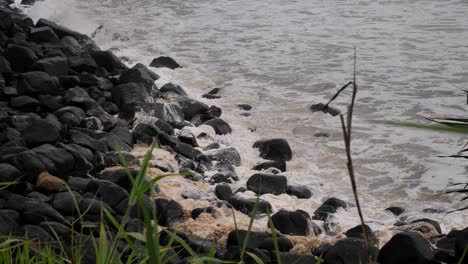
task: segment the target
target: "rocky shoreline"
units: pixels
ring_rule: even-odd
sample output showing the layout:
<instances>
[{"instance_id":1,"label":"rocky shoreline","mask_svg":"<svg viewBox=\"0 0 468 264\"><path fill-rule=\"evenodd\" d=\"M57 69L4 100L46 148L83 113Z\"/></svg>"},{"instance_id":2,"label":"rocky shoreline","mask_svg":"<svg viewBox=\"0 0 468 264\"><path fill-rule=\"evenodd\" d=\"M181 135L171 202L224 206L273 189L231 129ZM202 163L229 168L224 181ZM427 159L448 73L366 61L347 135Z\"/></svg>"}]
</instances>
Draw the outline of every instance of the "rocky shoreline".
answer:
<instances>
[{"instance_id":1,"label":"rocky shoreline","mask_svg":"<svg viewBox=\"0 0 468 264\"><path fill-rule=\"evenodd\" d=\"M159 225L174 230L200 255L209 255L211 240L217 240L217 258L227 260L239 260L239 241L243 240L256 200L255 195L289 195L309 200L312 191L303 186L290 185L286 176L281 175L292 156L292 151L286 139L266 139L251 143L265 161L255 166L256 173L249 177L245 187L232 191L232 184L240 179L235 170L242 162L240 152L215 140L217 136L231 133L232 129L222 118L222 109L189 98L186 91L177 84L168 83L158 88L154 83L160 76L141 63L129 68L110 51L101 51L90 37L43 19L35 22L11 6L9 0L0 0L0 182L15 184L0 186L0 241L8 236L27 238L40 242L57 243L55 233L68 246L74 238L71 230L87 230L81 236L97 236L104 206L119 220L127 211L131 184L119 156L121 150L132 174L136 176L141 161L153 139L157 138L158 146L152 151L148 179L169 173L182 173L186 175L160 180L153 191L143 196L149 207L157 207ZM337 198L329 198L311 215L304 211L275 210L271 203L260 198L257 215L247 247L266 263L277 262L266 213L271 211L273 224L280 233L278 241L282 262L300 259L300 263L315 263L321 256L326 263L367 263L365 242L361 225L338 234L332 220L335 212L354 206ZM377 263L457 263L468 241L468 228L443 234L438 222L430 219L419 219L408 223L403 219L394 226L378 234L365 225L371 245L369 252ZM149 67L176 69L181 66L169 57L157 57ZM133 209L127 229L137 232L144 230L139 211ZM94 247L88 244L82 257L86 264L95 262ZM187 256L182 253L176 256L171 263L182 263ZM217 90L202 96L208 99L217 99ZM402 208L387 208L397 216ZM167 237L161 234L161 244L167 243ZM251 107L241 104L247 115ZM234 216L239 229L235 231ZM84 216L79 211L88 211Z\"/></svg>"}]
</instances>

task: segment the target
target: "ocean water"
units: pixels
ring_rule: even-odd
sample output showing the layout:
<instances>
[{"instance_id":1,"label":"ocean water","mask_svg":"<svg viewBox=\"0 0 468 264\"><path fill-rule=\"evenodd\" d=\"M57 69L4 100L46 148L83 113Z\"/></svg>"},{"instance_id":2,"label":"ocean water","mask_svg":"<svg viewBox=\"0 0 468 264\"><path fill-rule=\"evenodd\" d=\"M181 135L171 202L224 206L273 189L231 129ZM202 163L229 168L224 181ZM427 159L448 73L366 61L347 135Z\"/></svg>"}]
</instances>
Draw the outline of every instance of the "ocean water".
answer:
<instances>
[{"instance_id":1,"label":"ocean water","mask_svg":"<svg viewBox=\"0 0 468 264\"><path fill-rule=\"evenodd\" d=\"M468 88L468 2L461 0L434 1L332 0L255 1L239 0L202 0L192 1L170 0L45 0L23 10L34 19L43 17L90 35L99 25L103 26L94 39L102 49L112 49L130 65L140 62L149 64L153 58L163 55L171 56L184 67L178 70L152 69L163 77L156 84L174 82L184 87L194 98L223 108L223 117L234 129L233 135L218 137L219 141L236 147L242 155L243 163L238 172L242 179L238 186L242 185L253 172L249 169L261 160L252 145L256 139L278 137L287 138L293 150L293 159L289 162L287 175L290 182L308 186L315 193L311 199L300 200L284 195L263 197L274 203L274 208L302 209L311 213L328 197L337 197L353 203L339 118L309 111L310 105L328 100L343 85L352 79L354 47L357 52L356 70L359 89L355 109L352 147L359 192L366 219L374 229L381 229L395 222L396 218L384 209L390 206L401 206L407 209L404 216L413 219L427 217L441 222L446 230L467 225L468 211L445 215L446 211L468 205L455 195L435 196L452 183L467 182L467 163L464 159L442 158L437 156L456 154L467 140L464 136L416 130L387 125L381 121L398 121L427 123L423 117L467 116L466 94L457 88ZM357 210L338 211L337 221L343 228L358 224ZM351 91L347 91L332 105L344 112L350 99ZM213 88L221 88L222 99L208 101L200 96ZM236 105L242 103L252 104L251 116L245 117ZM426 208L439 209L441 213L423 213Z\"/></svg>"}]
</instances>

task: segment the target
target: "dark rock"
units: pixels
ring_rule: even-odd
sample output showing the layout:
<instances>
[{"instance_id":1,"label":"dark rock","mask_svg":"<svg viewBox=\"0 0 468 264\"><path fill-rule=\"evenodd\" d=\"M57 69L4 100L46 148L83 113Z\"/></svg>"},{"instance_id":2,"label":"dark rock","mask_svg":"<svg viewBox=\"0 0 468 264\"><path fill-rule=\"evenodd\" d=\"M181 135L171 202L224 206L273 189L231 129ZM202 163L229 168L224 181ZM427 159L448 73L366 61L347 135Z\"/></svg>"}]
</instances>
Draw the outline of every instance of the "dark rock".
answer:
<instances>
[{"instance_id":1,"label":"dark rock","mask_svg":"<svg viewBox=\"0 0 468 264\"><path fill-rule=\"evenodd\" d=\"M39 226L33 225L27 225L19 229L17 233L17 234L23 237L28 240L32 240L42 242L50 242L54 241L53 237L47 232Z\"/></svg>"},{"instance_id":2,"label":"dark rock","mask_svg":"<svg viewBox=\"0 0 468 264\"><path fill-rule=\"evenodd\" d=\"M353 238L346 238L339 241L328 250L324 258L325 263L340 263L359 264L376 263L372 260L375 260L378 254L378 249L374 247L370 247L367 253L365 242L364 240ZM394 263L405 263L403 262L391 262ZM371 261L370 263L369 258Z\"/></svg>"},{"instance_id":3,"label":"dark rock","mask_svg":"<svg viewBox=\"0 0 468 264\"><path fill-rule=\"evenodd\" d=\"M92 51L90 54L96 63L99 67L103 67L108 71L111 73L117 73L121 71L126 70L127 68L120 60L120 59L115 56L110 50L106 51Z\"/></svg>"},{"instance_id":4,"label":"dark rock","mask_svg":"<svg viewBox=\"0 0 468 264\"><path fill-rule=\"evenodd\" d=\"M421 218L423 219L419 219L412 221L411 222L411 223L415 223L422 222L428 223L434 227L436 231L440 234L442 234L442 231L440 226L438 222L431 219L425 218Z\"/></svg>"},{"instance_id":5,"label":"dark rock","mask_svg":"<svg viewBox=\"0 0 468 264\"><path fill-rule=\"evenodd\" d=\"M177 138L183 143L185 143L191 145L191 146L196 147L198 146L195 136L191 133L183 131L177 135ZM166 130L165 132L167 133Z\"/></svg>"},{"instance_id":6,"label":"dark rock","mask_svg":"<svg viewBox=\"0 0 468 264\"><path fill-rule=\"evenodd\" d=\"M82 121L86 116L86 113L80 108L73 106L67 106L59 109L54 113L59 119L61 123L62 123L68 127L75 127L80 125Z\"/></svg>"},{"instance_id":7,"label":"dark rock","mask_svg":"<svg viewBox=\"0 0 468 264\"><path fill-rule=\"evenodd\" d=\"M306 187L308 186L301 185L291 186L293 185L288 185L286 189L286 193L289 195L291 195L295 196L300 199L308 199L312 197L312 192Z\"/></svg>"},{"instance_id":8,"label":"dark rock","mask_svg":"<svg viewBox=\"0 0 468 264\"><path fill-rule=\"evenodd\" d=\"M46 221L48 222L43 222L39 224L39 228L40 227L47 232L48 232L48 234L54 238L59 241L63 241L70 242L72 235L72 229L60 223L56 222Z\"/></svg>"},{"instance_id":9,"label":"dark rock","mask_svg":"<svg viewBox=\"0 0 468 264\"><path fill-rule=\"evenodd\" d=\"M19 96L10 99L10 105L13 109L17 109L24 112L35 112L37 108L40 104L37 100L29 96Z\"/></svg>"},{"instance_id":10,"label":"dark rock","mask_svg":"<svg viewBox=\"0 0 468 264\"><path fill-rule=\"evenodd\" d=\"M219 118L214 118L202 123L205 125L207 125L213 127L216 133L216 134L221 135L229 134L232 132L232 128L230 127L228 123L226 123L223 119Z\"/></svg>"},{"instance_id":11,"label":"dark rock","mask_svg":"<svg viewBox=\"0 0 468 264\"><path fill-rule=\"evenodd\" d=\"M22 136L25 140L28 146L36 146L49 143L54 143L60 139L60 130L53 124L49 121L45 119L34 119L29 126L28 125L22 133Z\"/></svg>"},{"instance_id":12,"label":"dark rock","mask_svg":"<svg viewBox=\"0 0 468 264\"><path fill-rule=\"evenodd\" d=\"M221 161L226 161L236 166L240 166L241 164L241 159L240 155L236 149L234 148L225 148L223 149L219 149L207 151L205 154L210 160L214 161L218 161L223 162Z\"/></svg>"},{"instance_id":13,"label":"dark rock","mask_svg":"<svg viewBox=\"0 0 468 264\"><path fill-rule=\"evenodd\" d=\"M31 30L29 36L32 40L38 43L41 43L58 41L58 38L54 31L49 27L46 26L44 27L31 28Z\"/></svg>"},{"instance_id":14,"label":"dark rock","mask_svg":"<svg viewBox=\"0 0 468 264\"><path fill-rule=\"evenodd\" d=\"M246 230L233 230L228 234L227 245L226 243L226 248L235 247L233 246L242 246L244 240L245 240L246 236L248 236L247 243L246 247L251 248L259 248L262 243L267 239L272 238L270 233L263 232L251 231L250 233ZM241 244L239 245L239 241Z\"/></svg>"},{"instance_id":15,"label":"dark rock","mask_svg":"<svg viewBox=\"0 0 468 264\"><path fill-rule=\"evenodd\" d=\"M241 251L240 247L236 246L232 246L232 247L227 248L226 252L224 252L223 259L229 260L238 263L254 264L257 263L271 263L272 259L269 252L268 251L256 248L252 248L246 247L246 251L256 256L256 259L252 258L249 254L244 254L241 262Z\"/></svg>"},{"instance_id":16,"label":"dark rock","mask_svg":"<svg viewBox=\"0 0 468 264\"><path fill-rule=\"evenodd\" d=\"M352 228L346 231L345 234L348 237L353 238L357 238L365 240L365 236L364 231L367 233L368 241L373 244L375 245L378 241L377 238L370 227L368 225L364 225L364 229L363 227L362 225L358 225L358 226Z\"/></svg>"},{"instance_id":17,"label":"dark rock","mask_svg":"<svg viewBox=\"0 0 468 264\"><path fill-rule=\"evenodd\" d=\"M174 150L178 153L190 159L194 159L198 156L201 155L201 152L190 145L185 143L180 142L174 146Z\"/></svg>"},{"instance_id":18,"label":"dark rock","mask_svg":"<svg viewBox=\"0 0 468 264\"><path fill-rule=\"evenodd\" d=\"M108 149L112 151L116 151L121 150L127 152L131 152L132 148L132 147L120 140L120 138L113 134L108 133L110 134L105 134L99 141L104 143L107 147Z\"/></svg>"},{"instance_id":19,"label":"dark rock","mask_svg":"<svg viewBox=\"0 0 468 264\"><path fill-rule=\"evenodd\" d=\"M64 76L68 74L69 70L68 62L66 58L60 57L50 57L52 58L47 58L41 59L37 61L32 65L32 69L35 71L40 71L45 72L51 76Z\"/></svg>"},{"instance_id":20,"label":"dark rock","mask_svg":"<svg viewBox=\"0 0 468 264\"><path fill-rule=\"evenodd\" d=\"M405 210L405 209L400 207L392 206L393 207L389 207L385 209L385 210L389 211L396 216L401 215Z\"/></svg>"},{"instance_id":21,"label":"dark rock","mask_svg":"<svg viewBox=\"0 0 468 264\"><path fill-rule=\"evenodd\" d=\"M212 162L212 166L211 169L214 170L221 172L231 172L235 173L235 168L230 162L226 160L227 161L218 161Z\"/></svg>"},{"instance_id":22,"label":"dark rock","mask_svg":"<svg viewBox=\"0 0 468 264\"><path fill-rule=\"evenodd\" d=\"M246 185L248 190L255 192L256 194L260 194L271 193L277 195L285 193L287 184L287 180L286 176L267 174L258 173L251 176L247 181Z\"/></svg>"},{"instance_id":23,"label":"dark rock","mask_svg":"<svg viewBox=\"0 0 468 264\"><path fill-rule=\"evenodd\" d=\"M88 214L95 215L100 215L104 213L103 209L107 210L110 214L115 214L114 210L108 205L102 201L92 198L82 198L84 199L80 199L79 206L79 208L82 213L85 212ZM128 202L127 198L121 201L121 203L124 201Z\"/></svg>"},{"instance_id":24,"label":"dark rock","mask_svg":"<svg viewBox=\"0 0 468 264\"><path fill-rule=\"evenodd\" d=\"M105 203L112 207L116 207L122 200L126 199L129 195L128 191L114 183L109 181L99 180L91 180L88 184L87 191L94 193Z\"/></svg>"},{"instance_id":25,"label":"dark rock","mask_svg":"<svg viewBox=\"0 0 468 264\"><path fill-rule=\"evenodd\" d=\"M164 85L158 90L163 93L171 92L176 94L180 96L184 96L184 97L188 96L188 95L184 89L181 86L170 83L168 83Z\"/></svg>"},{"instance_id":26,"label":"dark rock","mask_svg":"<svg viewBox=\"0 0 468 264\"><path fill-rule=\"evenodd\" d=\"M290 147L288 143L285 139L266 139L264 140L260 140L255 142L253 146L255 148L259 148L260 153L260 157L270 160L283 161L287 161L291 160L292 156L292 152Z\"/></svg>"},{"instance_id":27,"label":"dark rock","mask_svg":"<svg viewBox=\"0 0 468 264\"><path fill-rule=\"evenodd\" d=\"M7 163L0 163L0 182L6 183L10 182L14 182L19 181L22 175L22 173L15 167Z\"/></svg>"},{"instance_id":28,"label":"dark rock","mask_svg":"<svg viewBox=\"0 0 468 264\"><path fill-rule=\"evenodd\" d=\"M285 252L280 252L281 263L285 263L304 264L313 264L317 263L315 257L312 255L301 254ZM271 258L276 259L276 255Z\"/></svg>"},{"instance_id":29,"label":"dark rock","mask_svg":"<svg viewBox=\"0 0 468 264\"><path fill-rule=\"evenodd\" d=\"M284 237L279 237L276 239L277 245L278 243L278 248L280 252L289 252L294 246L293 244L288 238ZM273 252L275 252L276 248L275 249L275 243L273 238L267 238L261 243L259 247L260 249L264 249Z\"/></svg>"},{"instance_id":30,"label":"dark rock","mask_svg":"<svg viewBox=\"0 0 468 264\"><path fill-rule=\"evenodd\" d=\"M33 224L39 224L45 221L55 221L60 222L64 220L63 216L52 207L48 204L43 202L26 202L22 211L23 219L24 223Z\"/></svg>"},{"instance_id":31,"label":"dark rock","mask_svg":"<svg viewBox=\"0 0 468 264\"><path fill-rule=\"evenodd\" d=\"M455 256L459 261L466 251L466 247L468 246L468 228L466 228L455 234ZM468 258L465 254L465 257L462 263L463 264L464 264L468 263Z\"/></svg>"},{"instance_id":32,"label":"dark rock","mask_svg":"<svg viewBox=\"0 0 468 264\"><path fill-rule=\"evenodd\" d=\"M36 201L42 202L46 202L46 203L50 202L51 198L51 197L45 195L36 191L29 193L25 196L28 198L34 199Z\"/></svg>"},{"instance_id":33,"label":"dark rock","mask_svg":"<svg viewBox=\"0 0 468 264\"><path fill-rule=\"evenodd\" d=\"M112 151L107 153L106 154L106 161L105 167L119 166L123 166L124 164L122 163L120 154L123 156L123 158L128 166L139 166L140 164L140 160L136 157L130 153L128 152L123 151L119 154L117 151Z\"/></svg>"},{"instance_id":34,"label":"dark rock","mask_svg":"<svg viewBox=\"0 0 468 264\"><path fill-rule=\"evenodd\" d=\"M123 84L113 87L112 92L112 96L113 102L120 106L126 106L137 103L150 102L149 94L146 89L142 84L129 83L127 84Z\"/></svg>"},{"instance_id":35,"label":"dark rock","mask_svg":"<svg viewBox=\"0 0 468 264\"><path fill-rule=\"evenodd\" d=\"M191 120L195 115L200 114L204 114L209 110L209 106L203 103L196 100L185 97L181 97L177 99L177 101L182 110L183 111L185 120Z\"/></svg>"},{"instance_id":36,"label":"dark rock","mask_svg":"<svg viewBox=\"0 0 468 264\"><path fill-rule=\"evenodd\" d=\"M282 210L271 216L272 222L276 229L280 231L281 233L286 234L298 236L307 236L309 232L309 221L302 213L295 211L296 212L290 211L286 211Z\"/></svg>"},{"instance_id":37,"label":"dark rock","mask_svg":"<svg viewBox=\"0 0 468 264\"><path fill-rule=\"evenodd\" d=\"M12 73L12 72L9 61L7 60L2 56L0 56L0 73L3 74L8 74Z\"/></svg>"},{"instance_id":38,"label":"dark rock","mask_svg":"<svg viewBox=\"0 0 468 264\"><path fill-rule=\"evenodd\" d=\"M193 125L198 127L207 121L213 119L213 117L207 114L197 114L193 116L190 121Z\"/></svg>"},{"instance_id":39,"label":"dark rock","mask_svg":"<svg viewBox=\"0 0 468 264\"><path fill-rule=\"evenodd\" d=\"M53 112L65 106L62 103L62 98L61 96L43 95L39 95L39 98L40 104L42 108L51 112Z\"/></svg>"},{"instance_id":40,"label":"dark rock","mask_svg":"<svg viewBox=\"0 0 468 264\"><path fill-rule=\"evenodd\" d=\"M261 163L260 163L254 166L254 167L251 169L260 171L262 170L266 170L270 168L275 168L281 171L281 172L285 172L286 170L286 162L284 161L269 161Z\"/></svg>"},{"instance_id":41,"label":"dark rock","mask_svg":"<svg viewBox=\"0 0 468 264\"><path fill-rule=\"evenodd\" d=\"M230 201L233 207L237 210L245 214L250 215L252 213L257 200L256 198L245 199L237 196L233 196ZM272 211L272 207L270 203L268 201L262 200L260 198L258 206L257 214L261 214Z\"/></svg>"},{"instance_id":42,"label":"dark rock","mask_svg":"<svg viewBox=\"0 0 468 264\"><path fill-rule=\"evenodd\" d=\"M13 233L18 229L19 223L19 213L13 210L0 210L0 235L3 236L8 236L8 235ZM17 215L16 220L13 215Z\"/></svg>"},{"instance_id":43,"label":"dark rock","mask_svg":"<svg viewBox=\"0 0 468 264\"><path fill-rule=\"evenodd\" d=\"M31 182L35 182L35 179L40 172L46 171L46 168L42 161L38 158L36 153L29 151L24 151L15 155L8 156L5 160L5 162L10 164L14 166L24 173Z\"/></svg>"},{"instance_id":44,"label":"dark rock","mask_svg":"<svg viewBox=\"0 0 468 264\"><path fill-rule=\"evenodd\" d=\"M76 130L73 129L69 131L70 133L70 138L72 142L76 144L87 148L91 150L96 151L104 152L108 149L107 148L105 144L97 140L96 140L89 136Z\"/></svg>"},{"instance_id":45,"label":"dark rock","mask_svg":"<svg viewBox=\"0 0 468 264\"><path fill-rule=\"evenodd\" d=\"M191 214L191 218L193 219L197 219L200 215L200 214L205 213L209 214L214 215L216 214L216 210L215 208L210 206L211 207L201 208L196 208L192 210Z\"/></svg>"},{"instance_id":46,"label":"dark rock","mask_svg":"<svg viewBox=\"0 0 468 264\"><path fill-rule=\"evenodd\" d=\"M329 198L315 211L313 216L312 219L326 221L330 215L336 212L338 208L347 208L347 204L343 201L337 198Z\"/></svg>"},{"instance_id":47,"label":"dark rock","mask_svg":"<svg viewBox=\"0 0 468 264\"><path fill-rule=\"evenodd\" d=\"M79 211L78 213L77 209L78 209L82 199L82 196L78 193L65 191L67 192L62 192L55 194L51 204L55 209L64 215L74 215L78 216ZM85 210L81 211L85 213Z\"/></svg>"},{"instance_id":48,"label":"dark rock","mask_svg":"<svg viewBox=\"0 0 468 264\"><path fill-rule=\"evenodd\" d=\"M70 177L69 176L67 183L70 189L81 193L85 193L87 190L87 186L91 180L90 178L89 178Z\"/></svg>"},{"instance_id":49,"label":"dark rock","mask_svg":"<svg viewBox=\"0 0 468 264\"><path fill-rule=\"evenodd\" d=\"M183 210L180 204L173 200L169 200L162 198L157 198L156 201L158 224L162 226L170 226L178 222L182 221L183 217Z\"/></svg>"},{"instance_id":50,"label":"dark rock","mask_svg":"<svg viewBox=\"0 0 468 264\"><path fill-rule=\"evenodd\" d=\"M181 66L175 61L172 58L164 56L160 56L160 57L153 59L153 60L150 65L152 67L159 68L163 68L163 67L167 68L172 69L180 68Z\"/></svg>"},{"instance_id":51,"label":"dark rock","mask_svg":"<svg viewBox=\"0 0 468 264\"><path fill-rule=\"evenodd\" d=\"M124 127L116 127L110 131L110 133L118 137L121 141L130 146L133 147L133 136L132 132L128 129Z\"/></svg>"},{"instance_id":52,"label":"dark rock","mask_svg":"<svg viewBox=\"0 0 468 264\"><path fill-rule=\"evenodd\" d=\"M69 65L71 69L79 73L86 72L91 73L95 73L98 67L96 63L92 57L88 54L82 54L78 56L69 57L68 60Z\"/></svg>"},{"instance_id":53,"label":"dark rock","mask_svg":"<svg viewBox=\"0 0 468 264\"><path fill-rule=\"evenodd\" d=\"M219 172L210 177L210 183L214 184L219 183L231 183L235 182L239 180L239 178L234 172L230 171L223 171Z\"/></svg>"},{"instance_id":54,"label":"dark rock","mask_svg":"<svg viewBox=\"0 0 468 264\"><path fill-rule=\"evenodd\" d=\"M239 104L238 107L243 110L248 111L252 109L252 106L247 104Z\"/></svg>"},{"instance_id":55,"label":"dark rock","mask_svg":"<svg viewBox=\"0 0 468 264\"><path fill-rule=\"evenodd\" d=\"M61 86L67 89L70 88L77 86L80 82L80 79L76 76L67 75L65 76L60 76L59 78L59 82Z\"/></svg>"},{"instance_id":56,"label":"dark rock","mask_svg":"<svg viewBox=\"0 0 468 264\"><path fill-rule=\"evenodd\" d=\"M148 93L151 92L154 87L155 87L154 82L160 78L157 74L148 69L145 65L138 63L133 67L122 73L119 79L119 83L121 84L130 83L140 83L144 85L145 86Z\"/></svg>"},{"instance_id":57,"label":"dark rock","mask_svg":"<svg viewBox=\"0 0 468 264\"><path fill-rule=\"evenodd\" d=\"M228 184L224 183L220 183L222 184L217 184L215 188L215 194L218 199L223 200L229 202L233 196L233 193L231 188Z\"/></svg>"},{"instance_id":58,"label":"dark rock","mask_svg":"<svg viewBox=\"0 0 468 264\"><path fill-rule=\"evenodd\" d=\"M17 87L19 94L28 94L32 95L39 94L43 94L60 95L64 91L60 87L58 80L54 77L49 76L46 72L35 71L33 72L29 72L21 74L18 79L18 85Z\"/></svg>"},{"instance_id":59,"label":"dark rock","mask_svg":"<svg viewBox=\"0 0 468 264\"><path fill-rule=\"evenodd\" d=\"M107 102L107 101L103 103L102 102L101 106L104 110L105 111L109 114L114 115L118 113L119 111L119 107L115 104L111 102Z\"/></svg>"},{"instance_id":60,"label":"dark rock","mask_svg":"<svg viewBox=\"0 0 468 264\"><path fill-rule=\"evenodd\" d=\"M134 179L138 175L139 171L134 169L117 169L115 170L107 170L101 173L100 178L103 180L109 181L114 183L127 190L130 192L132 187L131 181L129 175L130 174Z\"/></svg>"},{"instance_id":61,"label":"dark rock","mask_svg":"<svg viewBox=\"0 0 468 264\"><path fill-rule=\"evenodd\" d=\"M81 123L81 126L87 129L93 130L97 130L101 131L103 130L103 126L101 120L95 117L88 117L84 119L83 119Z\"/></svg>"},{"instance_id":62,"label":"dark rock","mask_svg":"<svg viewBox=\"0 0 468 264\"><path fill-rule=\"evenodd\" d=\"M457 263L457 260L459 259L456 258L453 250L448 250L442 249L436 248L438 249L434 249L433 254L434 252L434 258L438 261L444 263Z\"/></svg>"},{"instance_id":63,"label":"dark rock","mask_svg":"<svg viewBox=\"0 0 468 264\"><path fill-rule=\"evenodd\" d=\"M59 25L53 22L43 18L42 18L37 21L36 26L37 27L44 27L46 26L52 28L56 35L61 39L68 36L73 38L81 42L82 43L90 42L92 40L87 36L85 35L69 29L65 27Z\"/></svg>"},{"instance_id":64,"label":"dark rock","mask_svg":"<svg viewBox=\"0 0 468 264\"><path fill-rule=\"evenodd\" d=\"M147 124L143 124L139 123L133 130L133 138L136 144L137 143L143 143L147 145L151 145L153 141L153 138L158 138L158 137L162 132L155 125ZM161 144L166 145L165 143L160 142ZM177 143L177 140L174 145L174 147Z\"/></svg>"},{"instance_id":65,"label":"dark rock","mask_svg":"<svg viewBox=\"0 0 468 264\"><path fill-rule=\"evenodd\" d=\"M4 53L4 57L8 60L11 66L12 70L19 72L24 72L30 69L31 66L38 58L34 52L30 48L23 46L13 44L9 44Z\"/></svg>"},{"instance_id":66,"label":"dark rock","mask_svg":"<svg viewBox=\"0 0 468 264\"><path fill-rule=\"evenodd\" d=\"M402 232L392 237L392 239L384 245L381 249L378 259L380 264L401 263L424 264L432 263L434 257L430 243L424 238L418 234L413 232Z\"/></svg>"},{"instance_id":67,"label":"dark rock","mask_svg":"<svg viewBox=\"0 0 468 264\"><path fill-rule=\"evenodd\" d=\"M208 94L204 94L203 93L202 98L211 99L219 99L222 97L218 95Z\"/></svg>"}]
</instances>

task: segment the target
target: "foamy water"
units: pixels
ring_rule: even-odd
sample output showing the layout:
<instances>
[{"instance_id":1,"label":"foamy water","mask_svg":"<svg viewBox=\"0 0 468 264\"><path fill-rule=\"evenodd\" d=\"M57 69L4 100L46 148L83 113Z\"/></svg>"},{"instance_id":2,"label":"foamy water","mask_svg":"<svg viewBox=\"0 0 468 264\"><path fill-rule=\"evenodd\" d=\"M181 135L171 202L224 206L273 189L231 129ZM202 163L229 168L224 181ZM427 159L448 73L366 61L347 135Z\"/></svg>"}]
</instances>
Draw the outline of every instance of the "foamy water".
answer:
<instances>
[{"instance_id":1,"label":"foamy water","mask_svg":"<svg viewBox=\"0 0 468 264\"><path fill-rule=\"evenodd\" d=\"M308 111L311 104L327 101L340 87L352 79L353 47L357 49L358 96L355 112L352 147L361 201L366 218L375 230L390 225L396 218L383 209L396 204L407 209L406 215L411 218L427 217L440 221L447 228L466 226L468 211L446 215L442 214L423 214L422 209L429 208L448 210L466 205L459 202L460 196L434 196L449 184L467 180L466 162L462 159L440 158L436 156L454 154L464 145L464 136L413 130L385 125L375 121L401 121L424 122L420 116L466 116L466 95L451 84L464 88L468 83L468 3L464 1L343 1L298 0L294 1L201 0L193 1L170 0L160 1L136 0L46 0L25 11L35 19L44 17L90 35L99 25L105 26L96 36L97 43L104 49L112 48L120 56L125 56L131 65L139 61L148 64L155 56L170 55L185 67L177 70L153 69L163 77L156 84L161 85L170 81L181 85L196 99L223 107L223 117L234 129L233 135L218 137L218 141L235 146L242 155L243 163L238 172L242 179L240 187L253 172L249 169L260 160L257 151L251 148L256 139L268 137L285 137L293 149L293 160L289 162L287 175L290 181L310 187L315 195L309 200L299 200L285 195L279 196L265 195L265 199L274 202L274 208L302 209L312 213L325 198L333 196L353 202L348 175L339 118ZM337 220L344 228L358 224L357 212L352 209L337 213ZM203 100L200 95L216 87L221 88L222 100ZM250 118L241 116L242 111L236 107L240 102L254 105ZM344 111L350 95L349 90L333 105ZM329 137L315 137L316 133L327 133Z\"/></svg>"}]
</instances>

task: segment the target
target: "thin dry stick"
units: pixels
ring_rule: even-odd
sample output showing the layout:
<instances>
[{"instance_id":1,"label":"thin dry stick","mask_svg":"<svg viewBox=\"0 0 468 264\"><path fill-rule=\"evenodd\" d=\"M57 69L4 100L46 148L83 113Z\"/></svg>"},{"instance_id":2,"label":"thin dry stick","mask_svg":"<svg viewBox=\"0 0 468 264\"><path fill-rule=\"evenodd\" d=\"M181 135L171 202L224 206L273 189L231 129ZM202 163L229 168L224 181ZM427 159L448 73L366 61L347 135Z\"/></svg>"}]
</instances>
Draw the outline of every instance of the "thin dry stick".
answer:
<instances>
[{"instance_id":1,"label":"thin dry stick","mask_svg":"<svg viewBox=\"0 0 468 264\"><path fill-rule=\"evenodd\" d=\"M371 256L370 256L368 236L366 229L364 227L365 223L360 204L358 196L353 164L351 153L351 142L352 120L353 112L355 100L357 92L358 86L356 82L356 49L354 49L354 58L353 81L352 83L353 87L353 91L351 103L348 109L347 116L347 126L345 123L343 115L340 115L345 143L345 147L348 161L347 166L349 174L353 192L361 223L365 238L366 248L366 253L370 263L371 261Z\"/></svg>"}]
</instances>

